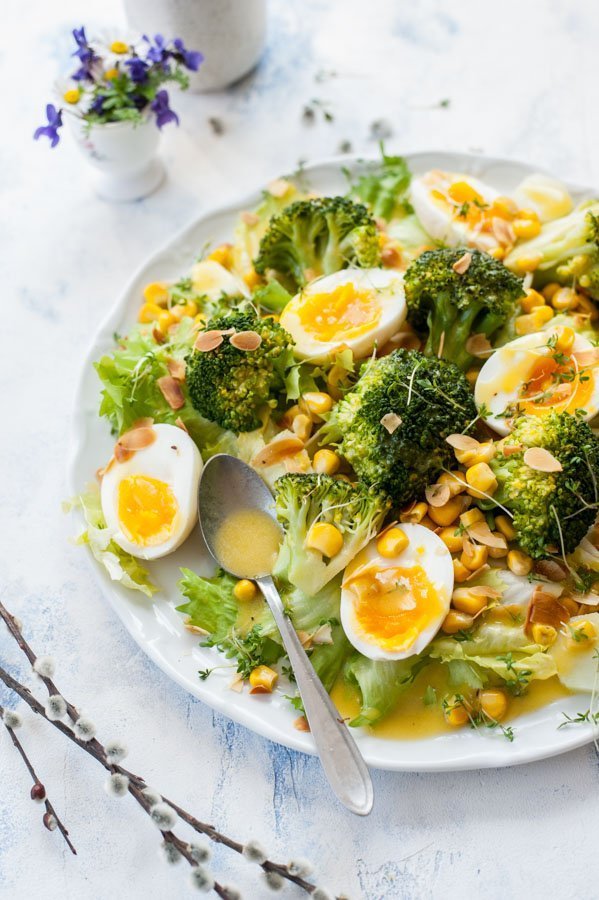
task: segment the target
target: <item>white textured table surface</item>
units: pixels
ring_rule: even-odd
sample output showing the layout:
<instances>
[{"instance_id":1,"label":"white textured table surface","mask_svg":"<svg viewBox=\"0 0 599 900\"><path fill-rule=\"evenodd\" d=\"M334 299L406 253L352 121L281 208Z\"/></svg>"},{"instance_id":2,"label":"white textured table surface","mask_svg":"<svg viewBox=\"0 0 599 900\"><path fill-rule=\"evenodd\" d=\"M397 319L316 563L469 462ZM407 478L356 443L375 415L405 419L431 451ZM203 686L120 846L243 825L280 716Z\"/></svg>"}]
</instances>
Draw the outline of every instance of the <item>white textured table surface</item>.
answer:
<instances>
[{"instance_id":1,"label":"white textured table surface","mask_svg":"<svg viewBox=\"0 0 599 900\"><path fill-rule=\"evenodd\" d=\"M130 746L130 767L192 811L240 838L256 837L281 861L294 853L313 859L319 882L354 898L555 897L599 897L597 757L593 748L518 769L430 776L372 773L378 802L369 820L356 820L332 804L317 761L266 742L190 698L144 658L100 596L84 553L67 543L72 524L61 516L73 384L91 334L135 267L174 231L204 208L296 166L298 159L330 155L347 139L359 153L376 149L369 132L372 119L386 118L394 129L389 150L468 149L525 159L577 181L599 184L597 103L599 16L594 0L484 3L474 0L399 2L392 0L273 0L269 46L258 72L228 93L175 98L182 125L165 133L163 147L170 179L153 198L127 206L108 206L90 194L85 167L68 139L54 152L31 142L60 60L70 51L68 32L85 15L89 29L122 20L117 0L50 3L28 0L5 9L0 57L5 132L0 148L2 223L1 387L4 406L1 452L0 563L3 601L23 619L34 647L55 654L64 692L94 717L102 737L122 736ZM96 764L58 738L45 723L28 718L23 735L80 854L71 858L59 837L42 829L40 809L28 799L30 784L4 733L0 733L0 896L15 898L187 897L186 872L168 867L157 857L158 833L130 800L108 799ZM223 882L235 882L249 899L267 895L256 871L227 851L217 852L213 869ZM314 97L330 101L335 123L302 124L301 107ZM21 664L16 650L0 632L0 659L10 666ZM206 120L222 117L226 134L214 137ZM318 70L335 70L337 77L315 81ZM444 97L452 100L449 109L434 108Z\"/></svg>"}]
</instances>

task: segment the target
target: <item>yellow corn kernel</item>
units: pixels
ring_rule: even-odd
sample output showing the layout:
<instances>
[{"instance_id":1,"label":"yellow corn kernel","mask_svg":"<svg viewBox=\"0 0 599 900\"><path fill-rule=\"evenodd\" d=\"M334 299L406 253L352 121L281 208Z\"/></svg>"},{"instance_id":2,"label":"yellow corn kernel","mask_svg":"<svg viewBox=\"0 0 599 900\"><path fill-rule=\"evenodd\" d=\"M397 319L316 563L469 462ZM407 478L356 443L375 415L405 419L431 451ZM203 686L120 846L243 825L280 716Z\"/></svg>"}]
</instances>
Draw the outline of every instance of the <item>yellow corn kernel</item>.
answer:
<instances>
[{"instance_id":1,"label":"yellow corn kernel","mask_svg":"<svg viewBox=\"0 0 599 900\"><path fill-rule=\"evenodd\" d=\"M166 285L158 282L153 282L146 285L143 292L144 299L148 302L162 306L166 305L169 299L169 291Z\"/></svg>"},{"instance_id":2,"label":"yellow corn kernel","mask_svg":"<svg viewBox=\"0 0 599 900\"><path fill-rule=\"evenodd\" d=\"M514 200L507 196L501 195L496 197L492 205L492 214L496 214L502 217L510 220L519 213L518 207Z\"/></svg>"},{"instance_id":3,"label":"yellow corn kernel","mask_svg":"<svg viewBox=\"0 0 599 900\"><path fill-rule=\"evenodd\" d=\"M257 587L253 581L246 579L240 579L235 585L233 589L233 594L237 600L245 602L249 601L255 598L258 592Z\"/></svg>"},{"instance_id":4,"label":"yellow corn kernel","mask_svg":"<svg viewBox=\"0 0 599 900\"><path fill-rule=\"evenodd\" d=\"M167 334L170 327L175 321L169 311L163 310L165 311L161 311L157 319L157 324L160 331L163 335Z\"/></svg>"},{"instance_id":5,"label":"yellow corn kernel","mask_svg":"<svg viewBox=\"0 0 599 900\"><path fill-rule=\"evenodd\" d=\"M474 620L473 616L467 614L454 609L450 609L441 626L442 631L447 634L454 634L463 630L465 631L470 629L474 625Z\"/></svg>"},{"instance_id":6,"label":"yellow corn kernel","mask_svg":"<svg viewBox=\"0 0 599 900\"><path fill-rule=\"evenodd\" d=\"M548 306L541 306L535 308L533 312L528 314L517 317L515 321L515 330L518 335L522 335L534 333L542 329L545 324L553 317L554 313L553 309Z\"/></svg>"},{"instance_id":7,"label":"yellow corn kernel","mask_svg":"<svg viewBox=\"0 0 599 900\"><path fill-rule=\"evenodd\" d=\"M111 52L121 55L127 53L129 49L128 44L120 40L116 40L111 43L110 48Z\"/></svg>"},{"instance_id":8,"label":"yellow corn kernel","mask_svg":"<svg viewBox=\"0 0 599 900\"><path fill-rule=\"evenodd\" d=\"M582 294L577 294L577 307L581 312L589 315L591 322L595 322L599 316L599 311L596 304L587 297ZM581 277L580 281L582 287L582 279L582 278Z\"/></svg>"},{"instance_id":9,"label":"yellow corn kernel","mask_svg":"<svg viewBox=\"0 0 599 900\"><path fill-rule=\"evenodd\" d=\"M153 303L145 303L140 309L138 315L138 321L142 324L148 324L156 321L163 311L160 307Z\"/></svg>"},{"instance_id":10,"label":"yellow corn kernel","mask_svg":"<svg viewBox=\"0 0 599 900\"><path fill-rule=\"evenodd\" d=\"M515 575L526 576L531 572L533 567L533 561L528 555L518 550L510 550L507 555L507 566Z\"/></svg>"},{"instance_id":11,"label":"yellow corn kernel","mask_svg":"<svg viewBox=\"0 0 599 900\"><path fill-rule=\"evenodd\" d=\"M462 551L462 535L456 534L456 530L455 526L448 526L441 529L439 536L451 553L456 553Z\"/></svg>"},{"instance_id":12,"label":"yellow corn kernel","mask_svg":"<svg viewBox=\"0 0 599 900\"><path fill-rule=\"evenodd\" d=\"M455 558L453 559L454 579L455 583L462 583L466 581L471 575L471 571L462 563L460 559Z\"/></svg>"},{"instance_id":13,"label":"yellow corn kernel","mask_svg":"<svg viewBox=\"0 0 599 900\"><path fill-rule=\"evenodd\" d=\"M523 275L529 272L534 272L538 267L542 258L540 254L533 254L529 256L522 256L517 259L514 264L514 268L516 269L517 273Z\"/></svg>"},{"instance_id":14,"label":"yellow corn kernel","mask_svg":"<svg viewBox=\"0 0 599 900\"><path fill-rule=\"evenodd\" d=\"M488 251L489 255L498 260L501 261L505 258L506 254L506 248L502 246L498 245L493 247Z\"/></svg>"},{"instance_id":15,"label":"yellow corn kernel","mask_svg":"<svg viewBox=\"0 0 599 900\"><path fill-rule=\"evenodd\" d=\"M216 262L226 268L229 268L232 262L232 244L225 243L215 248L207 257L207 258Z\"/></svg>"},{"instance_id":16,"label":"yellow corn kernel","mask_svg":"<svg viewBox=\"0 0 599 900\"><path fill-rule=\"evenodd\" d=\"M428 512L428 505L424 502L421 502L413 504L401 511L399 517L401 522L406 523L412 523L419 524Z\"/></svg>"},{"instance_id":17,"label":"yellow corn kernel","mask_svg":"<svg viewBox=\"0 0 599 900\"><path fill-rule=\"evenodd\" d=\"M313 459L313 468L316 473L331 475L336 473L340 467L341 461L339 456L335 452L328 449L323 449L316 452Z\"/></svg>"},{"instance_id":18,"label":"yellow corn kernel","mask_svg":"<svg viewBox=\"0 0 599 900\"><path fill-rule=\"evenodd\" d=\"M478 378L480 372L480 368L473 367L466 371L465 376L467 380L471 387L474 387Z\"/></svg>"},{"instance_id":19,"label":"yellow corn kernel","mask_svg":"<svg viewBox=\"0 0 599 900\"><path fill-rule=\"evenodd\" d=\"M541 232L541 225L538 219L531 219L522 217L524 218L516 218L512 224L516 237L523 240L527 240L535 237Z\"/></svg>"},{"instance_id":20,"label":"yellow corn kernel","mask_svg":"<svg viewBox=\"0 0 599 900\"><path fill-rule=\"evenodd\" d=\"M588 620L583 620L578 622L570 628L569 641L570 647L579 648L589 647L589 643L595 640L597 636L597 631L593 623Z\"/></svg>"},{"instance_id":21,"label":"yellow corn kernel","mask_svg":"<svg viewBox=\"0 0 599 900\"><path fill-rule=\"evenodd\" d=\"M318 417L330 411L333 405L333 399L329 394L322 392L308 392L303 394L300 400L300 405L306 408L311 415Z\"/></svg>"},{"instance_id":22,"label":"yellow corn kernel","mask_svg":"<svg viewBox=\"0 0 599 900\"><path fill-rule=\"evenodd\" d=\"M478 700L481 711L487 716L495 721L499 721L506 715L508 704L508 700L505 692L497 688L492 688L478 691Z\"/></svg>"},{"instance_id":23,"label":"yellow corn kernel","mask_svg":"<svg viewBox=\"0 0 599 900\"><path fill-rule=\"evenodd\" d=\"M331 558L337 555L341 550L343 546L343 536L337 527L330 523L322 522L318 522L311 527L307 535L305 545L308 549L313 549L319 552L324 556Z\"/></svg>"},{"instance_id":24,"label":"yellow corn kernel","mask_svg":"<svg viewBox=\"0 0 599 900\"><path fill-rule=\"evenodd\" d=\"M459 611L470 615L474 617L487 607L487 598L472 592L473 591L467 587L463 588L458 588L453 591L452 598L452 606Z\"/></svg>"},{"instance_id":25,"label":"yellow corn kernel","mask_svg":"<svg viewBox=\"0 0 599 900\"><path fill-rule=\"evenodd\" d=\"M391 527L381 534L376 543L377 552L384 558L393 558L399 555L409 544L409 540L404 531L397 527Z\"/></svg>"},{"instance_id":26,"label":"yellow corn kernel","mask_svg":"<svg viewBox=\"0 0 599 900\"><path fill-rule=\"evenodd\" d=\"M260 693L272 693L274 687L278 679L278 673L270 667L264 665L260 665L250 672L249 680L251 687L250 694Z\"/></svg>"},{"instance_id":27,"label":"yellow corn kernel","mask_svg":"<svg viewBox=\"0 0 599 900\"><path fill-rule=\"evenodd\" d=\"M452 497L456 496L464 491L467 486L464 475L461 471L456 470L454 471L441 473L438 479L438 483L446 485L449 489L450 495Z\"/></svg>"},{"instance_id":28,"label":"yellow corn kernel","mask_svg":"<svg viewBox=\"0 0 599 900\"><path fill-rule=\"evenodd\" d=\"M438 525L430 519L428 515L423 518L419 524L427 528L432 531L437 531Z\"/></svg>"},{"instance_id":29,"label":"yellow corn kernel","mask_svg":"<svg viewBox=\"0 0 599 900\"><path fill-rule=\"evenodd\" d=\"M482 511L477 507L473 507L460 515L460 522L463 527L467 529L477 522L481 522L485 520L485 517Z\"/></svg>"},{"instance_id":30,"label":"yellow corn kernel","mask_svg":"<svg viewBox=\"0 0 599 900\"><path fill-rule=\"evenodd\" d=\"M441 526L449 526L458 518L463 508L463 498L457 495L446 502L443 506L437 507L429 506L428 514L432 521Z\"/></svg>"},{"instance_id":31,"label":"yellow corn kernel","mask_svg":"<svg viewBox=\"0 0 599 900\"><path fill-rule=\"evenodd\" d=\"M464 463L467 467L471 467L481 463L488 463L494 458L496 451L493 441L486 441L488 442L481 443L477 449L471 452L472 455L468 457L468 461Z\"/></svg>"},{"instance_id":32,"label":"yellow corn kernel","mask_svg":"<svg viewBox=\"0 0 599 900\"><path fill-rule=\"evenodd\" d=\"M498 484L497 480L492 470L486 462L480 462L470 467L466 471L466 479L469 485L468 493L472 496L478 498L493 494L497 490Z\"/></svg>"},{"instance_id":33,"label":"yellow corn kernel","mask_svg":"<svg viewBox=\"0 0 599 900\"><path fill-rule=\"evenodd\" d=\"M488 548L483 545L476 545L472 542L467 540L463 544L463 548L460 560L464 566L472 572L477 570L486 564L488 556Z\"/></svg>"},{"instance_id":34,"label":"yellow corn kernel","mask_svg":"<svg viewBox=\"0 0 599 900\"><path fill-rule=\"evenodd\" d=\"M572 351L575 339L575 333L572 328L565 326L560 328L555 345L555 349L561 353L568 354Z\"/></svg>"},{"instance_id":35,"label":"yellow corn kernel","mask_svg":"<svg viewBox=\"0 0 599 900\"><path fill-rule=\"evenodd\" d=\"M104 73L104 79L107 81L111 81L117 78L119 74L118 68L113 67L108 69Z\"/></svg>"},{"instance_id":36,"label":"yellow corn kernel","mask_svg":"<svg viewBox=\"0 0 599 900\"><path fill-rule=\"evenodd\" d=\"M533 289L529 289L526 293L525 297L521 299L521 307L525 313L530 313L535 308L546 305L545 297L540 293Z\"/></svg>"},{"instance_id":37,"label":"yellow corn kernel","mask_svg":"<svg viewBox=\"0 0 599 900\"><path fill-rule=\"evenodd\" d=\"M496 516L495 517L495 525L499 532L505 537L507 541L513 541L516 537L516 532L512 524L512 521L510 517L506 515L501 514Z\"/></svg>"},{"instance_id":38,"label":"yellow corn kernel","mask_svg":"<svg viewBox=\"0 0 599 900\"><path fill-rule=\"evenodd\" d=\"M566 287L560 287L553 295L551 299L551 303L554 308L559 311L563 311L573 309L579 305L580 301L579 295L572 288Z\"/></svg>"},{"instance_id":39,"label":"yellow corn kernel","mask_svg":"<svg viewBox=\"0 0 599 900\"><path fill-rule=\"evenodd\" d=\"M63 99L69 104L73 105L79 102L81 95L79 88L71 88L66 91L63 95Z\"/></svg>"},{"instance_id":40,"label":"yellow corn kernel","mask_svg":"<svg viewBox=\"0 0 599 900\"><path fill-rule=\"evenodd\" d=\"M196 324L204 326L208 320L206 314L202 312L200 312L195 315L194 320Z\"/></svg>"},{"instance_id":41,"label":"yellow corn kernel","mask_svg":"<svg viewBox=\"0 0 599 900\"><path fill-rule=\"evenodd\" d=\"M495 559L502 558L507 556L508 550L507 546L502 547L488 547L489 557ZM503 537L499 531L495 531L491 533L497 537Z\"/></svg>"},{"instance_id":42,"label":"yellow corn kernel","mask_svg":"<svg viewBox=\"0 0 599 900\"><path fill-rule=\"evenodd\" d=\"M294 433L301 441L306 442L311 435L312 427L312 421L309 416L308 416L303 413L300 413L294 417L292 424L292 429Z\"/></svg>"},{"instance_id":43,"label":"yellow corn kernel","mask_svg":"<svg viewBox=\"0 0 599 900\"><path fill-rule=\"evenodd\" d=\"M243 280L247 286L251 289L255 287L261 282L261 278L259 274L252 268L247 272L243 276Z\"/></svg>"},{"instance_id":44,"label":"yellow corn kernel","mask_svg":"<svg viewBox=\"0 0 599 900\"><path fill-rule=\"evenodd\" d=\"M461 727L469 721L469 714L462 700L456 695L448 698L445 706L444 715L447 724L453 727Z\"/></svg>"},{"instance_id":45,"label":"yellow corn kernel","mask_svg":"<svg viewBox=\"0 0 599 900\"><path fill-rule=\"evenodd\" d=\"M543 646L549 646L554 643L557 637L557 631L553 626L546 624L536 623L532 625L531 634L534 642Z\"/></svg>"},{"instance_id":46,"label":"yellow corn kernel","mask_svg":"<svg viewBox=\"0 0 599 900\"><path fill-rule=\"evenodd\" d=\"M561 289L562 286L556 282L550 282L542 288L541 292L547 301L551 301L556 292Z\"/></svg>"}]
</instances>

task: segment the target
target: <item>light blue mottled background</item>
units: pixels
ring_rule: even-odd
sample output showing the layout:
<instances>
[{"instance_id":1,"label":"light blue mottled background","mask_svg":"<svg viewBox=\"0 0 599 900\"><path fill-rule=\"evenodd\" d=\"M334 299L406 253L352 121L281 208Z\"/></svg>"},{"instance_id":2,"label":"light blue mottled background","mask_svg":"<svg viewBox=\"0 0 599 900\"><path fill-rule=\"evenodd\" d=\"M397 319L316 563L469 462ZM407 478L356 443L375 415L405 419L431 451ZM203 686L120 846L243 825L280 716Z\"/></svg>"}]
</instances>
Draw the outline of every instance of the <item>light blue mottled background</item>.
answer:
<instances>
[{"instance_id":1,"label":"light blue mottled background","mask_svg":"<svg viewBox=\"0 0 599 900\"><path fill-rule=\"evenodd\" d=\"M598 897L598 758L591 748L521 769L424 776L373 773L378 805L369 820L355 820L332 803L317 761L263 741L187 696L144 657L103 602L82 553L68 544L70 526L58 509L65 492L66 443L74 380L91 334L133 269L169 235L205 207L295 166L298 159L333 154L342 140L350 140L358 153L374 150L368 127L374 118L387 118L394 129L390 150L473 149L530 160L580 182L599 184L597 99L599 20L594 0L505 0L501 3L373 0L272 0L269 47L257 73L227 94L176 98L182 125L164 135L163 148L170 175L164 189L144 202L120 208L100 202L89 192L85 169L69 139L55 153L30 141L60 61L70 52L68 32L83 17L92 27L122 21L118 0L23 1L4 5L0 52L3 136L0 146L0 178L2 182L0 360L3 399L0 560L3 600L24 619L34 647L56 654L63 690L95 718L102 736L122 735L131 746L130 766L169 795L235 836L260 838L277 859L303 854L314 861L319 882L355 898L579 898ZM184 868L171 870L157 858L157 832L130 800L109 800L95 763L70 747L44 723L28 718L24 738L80 853L72 859L58 836L42 829L40 809L29 800L29 783L4 734L0 734L0 896L8 898L167 898L187 895ZM254 870L225 851L216 853L214 868L221 880L236 882L249 899L266 896ZM314 96L330 101L335 124L302 125L301 107ZM0 635L0 658L16 671L22 662L5 635ZM206 120L213 114L222 117L227 133L215 138ZM336 70L337 78L315 83L319 69ZM448 96L450 110L432 108Z\"/></svg>"}]
</instances>

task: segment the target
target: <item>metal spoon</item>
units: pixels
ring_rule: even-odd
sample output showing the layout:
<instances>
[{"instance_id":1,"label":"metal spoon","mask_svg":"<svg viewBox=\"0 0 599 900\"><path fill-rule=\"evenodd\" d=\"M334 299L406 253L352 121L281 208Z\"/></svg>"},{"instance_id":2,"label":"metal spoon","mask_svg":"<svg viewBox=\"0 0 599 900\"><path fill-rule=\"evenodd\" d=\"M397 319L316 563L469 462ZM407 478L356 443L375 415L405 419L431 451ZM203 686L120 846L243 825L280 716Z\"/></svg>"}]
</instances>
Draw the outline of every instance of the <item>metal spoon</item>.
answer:
<instances>
[{"instance_id":1,"label":"metal spoon","mask_svg":"<svg viewBox=\"0 0 599 900\"><path fill-rule=\"evenodd\" d=\"M249 575L258 585L273 615L291 664L317 751L330 786L340 801L352 812L359 815L367 815L373 807L373 787L367 767L346 725L339 719L339 715L310 662L291 622L285 612L281 598L270 574L257 577ZM274 517L274 507L272 495L260 476L248 465L234 457L224 454L220 454L211 458L204 467L199 488L199 521L204 538L211 555L222 566L215 547L215 538L220 527L230 514L250 509L258 509ZM234 575L244 578L244 573L236 571Z\"/></svg>"}]
</instances>

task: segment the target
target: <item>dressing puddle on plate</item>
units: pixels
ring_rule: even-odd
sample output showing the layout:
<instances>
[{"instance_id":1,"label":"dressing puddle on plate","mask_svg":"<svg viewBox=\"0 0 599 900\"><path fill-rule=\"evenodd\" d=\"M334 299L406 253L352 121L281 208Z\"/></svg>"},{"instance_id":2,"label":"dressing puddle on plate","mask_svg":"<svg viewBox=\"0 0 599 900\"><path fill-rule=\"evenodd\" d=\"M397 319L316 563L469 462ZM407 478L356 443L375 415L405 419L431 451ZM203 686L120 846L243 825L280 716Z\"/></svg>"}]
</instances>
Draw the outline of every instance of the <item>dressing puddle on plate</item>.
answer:
<instances>
[{"instance_id":1,"label":"dressing puddle on plate","mask_svg":"<svg viewBox=\"0 0 599 900\"><path fill-rule=\"evenodd\" d=\"M217 531L215 539L215 553L226 569L238 577L254 578L271 574L279 548L282 536L280 528L268 513L255 509L246 509L231 513Z\"/></svg>"}]
</instances>

